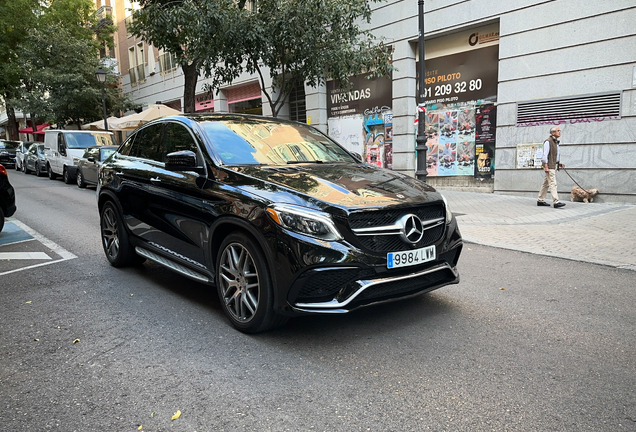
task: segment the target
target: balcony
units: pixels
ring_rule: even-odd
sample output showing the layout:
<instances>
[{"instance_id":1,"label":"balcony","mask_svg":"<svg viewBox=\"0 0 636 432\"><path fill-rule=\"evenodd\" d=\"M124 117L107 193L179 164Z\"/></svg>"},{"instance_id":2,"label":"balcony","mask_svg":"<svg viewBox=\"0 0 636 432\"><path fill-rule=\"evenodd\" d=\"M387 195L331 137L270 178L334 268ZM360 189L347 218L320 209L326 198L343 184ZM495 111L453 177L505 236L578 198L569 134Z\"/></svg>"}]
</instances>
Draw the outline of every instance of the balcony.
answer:
<instances>
[{"instance_id":1,"label":"balcony","mask_svg":"<svg viewBox=\"0 0 636 432\"><path fill-rule=\"evenodd\" d=\"M128 70L129 74L131 87L135 87L140 84L146 83L145 65L141 65L135 66Z\"/></svg>"}]
</instances>

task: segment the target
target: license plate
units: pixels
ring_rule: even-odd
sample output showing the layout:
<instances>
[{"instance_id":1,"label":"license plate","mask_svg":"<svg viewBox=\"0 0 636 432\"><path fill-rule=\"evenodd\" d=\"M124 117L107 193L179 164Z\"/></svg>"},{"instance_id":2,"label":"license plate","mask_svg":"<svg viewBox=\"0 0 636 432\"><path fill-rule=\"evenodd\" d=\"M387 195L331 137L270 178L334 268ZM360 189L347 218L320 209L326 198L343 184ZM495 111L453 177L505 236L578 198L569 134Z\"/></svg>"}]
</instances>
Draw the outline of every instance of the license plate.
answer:
<instances>
[{"instance_id":1,"label":"license plate","mask_svg":"<svg viewBox=\"0 0 636 432\"><path fill-rule=\"evenodd\" d=\"M436 250L434 245L409 251L388 253L387 256L387 268L394 268L412 266L435 260L436 258Z\"/></svg>"}]
</instances>

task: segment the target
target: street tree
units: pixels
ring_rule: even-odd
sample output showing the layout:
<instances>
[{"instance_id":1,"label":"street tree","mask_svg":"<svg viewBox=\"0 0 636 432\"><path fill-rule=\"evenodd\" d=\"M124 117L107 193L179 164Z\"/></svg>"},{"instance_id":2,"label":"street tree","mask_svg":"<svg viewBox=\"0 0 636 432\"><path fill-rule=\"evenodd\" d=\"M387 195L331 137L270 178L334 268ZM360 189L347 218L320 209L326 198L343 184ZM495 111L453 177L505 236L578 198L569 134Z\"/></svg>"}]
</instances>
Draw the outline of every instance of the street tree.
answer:
<instances>
[{"instance_id":1,"label":"street tree","mask_svg":"<svg viewBox=\"0 0 636 432\"><path fill-rule=\"evenodd\" d=\"M328 78L334 80L340 87L347 88L351 76L369 72L369 77L386 76L393 70L389 48L361 26L371 20L370 0L257 0L255 11L243 9L239 19L234 22L234 34L238 36L234 42L236 47L232 51L242 56L243 66L247 72L258 74L263 91L270 106L273 116L277 117L296 84L305 83L313 87L324 84ZM272 89L266 87L265 76L268 72L272 80ZM238 59L227 57L232 64L239 64Z\"/></svg>"},{"instance_id":2,"label":"street tree","mask_svg":"<svg viewBox=\"0 0 636 432\"><path fill-rule=\"evenodd\" d=\"M134 11L133 20L128 29L131 33L156 47L174 55L184 74L184 112L195 112L195 93L199 75L203 73L214 78L212 86L216 86L236 75L229 72L230 66L223 66L224 53L236 43L235 36L231 32L232 23L237 19L238 9L234 0L140 0L141 8Z\"/></svg>"},{"instance_id":3,"label":"street tree","mask_svg":"<svg viewBox=\"0 0 636 432\"><path fill-rule=\"evenodd\" d=\"M11 101L12 105L30 114L34 131L37 118L55 123L62 128L71 123L78 124L101 118L101 90L94 73L100 67L109 68L100 64L99 50L102 46L114 46L112 35L115 29L110 18L98 22L95 16L94 4L89 0L57 0L41 10L34 24L20 44L20 61L16 68L19 73L21 85L15 90ZM133 106L111 82L106 99L109 111L127 110ZM116 80L111 73L111 81Z\"/></svg>"},{"instance_id":4,"label":"street tree","mask_svg":"<svg viewBox=\"0 0 636 432\"><path fill-rule=\"evenodd\" d=\"M20 54L21 50L21 45L37 18L41 9L40 1L35 0L0 0L0 60L0 103L4 103L8 119L7 130L8 138L18 140L18 129L16 125L15 109L11 102L19 93L21 84L18 66L21 60Z\"/></svg>"}]
</instances>

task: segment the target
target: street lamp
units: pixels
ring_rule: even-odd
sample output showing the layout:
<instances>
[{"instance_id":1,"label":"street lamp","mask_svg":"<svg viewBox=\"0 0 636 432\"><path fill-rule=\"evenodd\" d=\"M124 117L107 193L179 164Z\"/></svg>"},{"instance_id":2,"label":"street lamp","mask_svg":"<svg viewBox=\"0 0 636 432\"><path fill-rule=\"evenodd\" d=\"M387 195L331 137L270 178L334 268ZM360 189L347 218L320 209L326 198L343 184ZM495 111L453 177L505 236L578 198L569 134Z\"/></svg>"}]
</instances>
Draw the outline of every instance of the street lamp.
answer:
<instances>
[{"instance_id":1,"label":"street lamp","mask_svg":"<svg viewBox=\"0 0 636 432\"><path fill-rule=\"evenodd\" d=\"M104 85L106 78L107 72L100 67L96 72L96 76L101 85L102 105L103 109L104 129L108 132L107 116L105 98L105 94Z\"/></svg>"},{"instance_id":2,"label":"street lamp","mask_svg":"<svg viewBox=\"0 0 636 432\"><path fill-rule=\"evenodd\" d=\"M424 28L424 0L418 0L419 30L419 37L418 41L419 53L419 80L418 109L418 124L416 141L417 163L416 177L422 181L426 181L427 173L427 148L426 144L427 140L425 128L425 107L424 103L426 94L425 85L425 69Z\"/></svg>"}]
</instances>

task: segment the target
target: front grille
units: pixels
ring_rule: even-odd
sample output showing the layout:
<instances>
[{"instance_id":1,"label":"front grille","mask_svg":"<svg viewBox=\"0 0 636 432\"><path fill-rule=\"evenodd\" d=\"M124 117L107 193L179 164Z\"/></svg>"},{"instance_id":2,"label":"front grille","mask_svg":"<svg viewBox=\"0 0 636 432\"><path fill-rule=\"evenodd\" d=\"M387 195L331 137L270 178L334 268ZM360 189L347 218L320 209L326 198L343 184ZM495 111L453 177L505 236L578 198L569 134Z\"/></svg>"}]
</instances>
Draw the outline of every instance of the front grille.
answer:
<instances>
[{"instance_id":1,"label":"front grille","mask_svg":"<svg viewBox=\"0 0 636 432\"><path fill-rule=\"evenodd\" d=\"M393 298L413 294L428 288L434 287L443 283L452 281L456 278L449 270L442 270L415 278L407 279L384 283L371 287L364 291L355 299L355 303L361 302L362 303L372 300L381 300L387 298Z\"/></svg>"},{"instance_id":2,"label":"front grille","mask_svg":"<svg viewBox=\"0 0 636 432\"><path fill-rule=\"evenodd\" d=\"M335 297L342 288L355 281L374 277L375 273L372 269L348 269L346 270L328 270L316 272L309 278L300 291L298 295L297 301L301 302L309 300L313 301L317 301L324 298L329 300Z\"/></svg>"},{"instance_id":3,"label":"front grille","mask_svg":"<svg viewBox=\"0 0 636 432\"><path fill-rule=\"evenodd\" d=\"M352 213L349 217L349 225L351 229L369 228L385 226L394 224L403 216L407 214L414 214L420 218L424 224L426 221L445 217L445 210L442 203L417 207L386 210L379 210L356 213ZM424 231L423 237L416 245L412 245L403 241L399 235L390 235L356 236L363 247L374 252L394 252L410 250L423 247L437 242L442 236L444 232L444 224L438 226Z\"/></svg>"}]
</instances>

